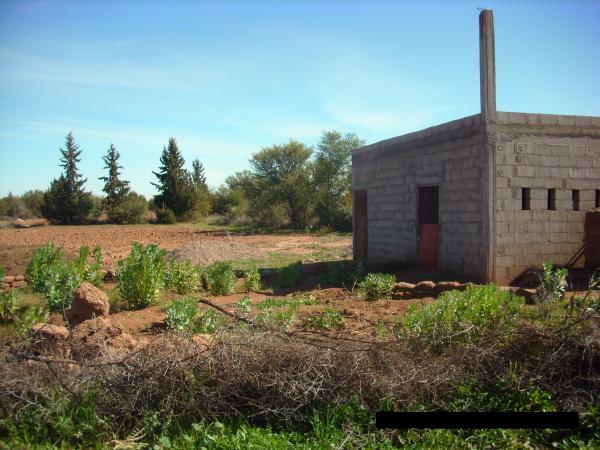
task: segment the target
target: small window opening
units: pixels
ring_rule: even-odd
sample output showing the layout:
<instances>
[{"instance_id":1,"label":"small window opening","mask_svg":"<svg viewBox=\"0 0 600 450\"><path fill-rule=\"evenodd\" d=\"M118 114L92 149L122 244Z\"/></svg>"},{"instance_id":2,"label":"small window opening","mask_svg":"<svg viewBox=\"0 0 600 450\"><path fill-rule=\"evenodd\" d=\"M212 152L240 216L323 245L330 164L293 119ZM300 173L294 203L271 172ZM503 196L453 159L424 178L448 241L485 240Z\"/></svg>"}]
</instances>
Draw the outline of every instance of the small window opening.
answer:
<instances>
[{"instance_id":1,"label":"small window opening","mask_svg":"<svg viewBox=\"0 0 600 450\"><path fill-rule=\"evenodd\" d=\"M521 189L522 205L522 210L530 210L530 188L523 188Z\"/></svg>"},{"instance_id":2,"label":"small window opening","mask_svg":"<svg viewBox=\"0 0 600 450\"><path fill-rule=\"evenodd\" d=\"M596 208L600 208L600 189L596 189L595 192L595 206Z\"/></svg>"},{"instance_id":3,"label":"small window opening","mask_svg":"<svg viewBox=\"0 0 600 450\"><path fill-rule=\"evenodd\" d=\"M572 190L572 200L573 210L575 211L579 211L580 209L580 191L578 190Z\"/></svg>"},{"instance_id":4,"label":"small window opening","mask_svg":"<svg viewBox=\"0 0 600 450\"><path fill-rule=\"evenodd\" d=\"M550 210L556 210L556 189L548 189L547 198L547 209Z\"/></svg>"}]
</instances>

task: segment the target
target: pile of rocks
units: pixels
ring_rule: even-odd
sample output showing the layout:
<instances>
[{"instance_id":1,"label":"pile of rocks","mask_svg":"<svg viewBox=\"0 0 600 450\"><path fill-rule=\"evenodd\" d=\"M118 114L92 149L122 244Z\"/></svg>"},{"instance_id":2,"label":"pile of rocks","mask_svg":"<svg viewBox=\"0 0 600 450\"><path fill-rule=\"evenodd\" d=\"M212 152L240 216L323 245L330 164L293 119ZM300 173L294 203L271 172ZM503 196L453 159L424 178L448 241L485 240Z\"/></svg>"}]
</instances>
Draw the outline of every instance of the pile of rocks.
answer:
<instances>
[{"instance_id":1,"label":"pile of rocks","mask_svg":"<svg viewBox=\"0 0 600 450\"><path fill-rule=\"evenodd\" d=\"M11 275L9 276L4 276L1 283L0 288L3 292L11 289L19 288L27 286L27 282L24 275Z\"/></svg>"},{"instance_id":2,"label":"pile of rocks","mask_svg":"<svg viewBox=\"0 0 600 450\"><path fill-rule=\"evenodd\" d=\"M445 281L435 282L427 280L415 284L404 282L396 283L393 290L392 299L396 300L422 298L434 298L445 292L453 290L464 290L471 283L461 283L453 281Z\"/></svg>"},{"instance_id":3,"label":"pile of rocks","mask_svg":"<svg viewBox=\"0 0 600 450\"><path fill-rule=\"evenodd\" d=\"M138 343L131 335L124 333L120 327L112 323L108 318L109 310L109 301L107 295L101 290L89 283L84 282L75 292L71 308L65 312L69 328L62 326L43 323L37 324L31 328L32 344L32 349L39 353L46 353L59 354L64 357L70 357L74 359L87 359L105 355L108 351L115 352L132 350Z\"/></svg>"}]
</instances>

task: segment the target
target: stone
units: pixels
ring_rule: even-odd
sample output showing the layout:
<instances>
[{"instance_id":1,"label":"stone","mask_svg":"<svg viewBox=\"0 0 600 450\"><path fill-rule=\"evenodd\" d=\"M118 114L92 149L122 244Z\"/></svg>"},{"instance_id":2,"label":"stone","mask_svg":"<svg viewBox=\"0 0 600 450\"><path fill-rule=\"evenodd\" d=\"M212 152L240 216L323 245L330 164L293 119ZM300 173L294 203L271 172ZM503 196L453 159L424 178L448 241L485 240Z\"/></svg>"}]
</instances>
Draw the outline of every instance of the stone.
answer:
<instances>
[{"instance_id":1,"label":"stone","mask_svg":"<svg viewBox=\"0 0 600 450\"><path fill-rule=\"evenodd\" d=\"M469 282L470 283L460 283L456 288L456 290L460 291L464 291L469 287L474 286L474 284Z\"/></svg>"},{"instance_id":2,"label":"stone","mask_svg":"<svg viewBox=\"0 0 600 450\"><path fill-rule=\"evenodd\" d=\"M421 294L430 294L434 293L436 288L436 284L432 281L422 281L418 283L417 283L415 287L415 291L419 292Z\"/></svg>"},{"instance_id":3,"label":"stone","mask_svg":"<svg viewBox=\"0 0 600 450\"><path fill-rule=\"evenodd\" d=\"M414 298L414 294L412 292L406 291L404 292L403 293L403 299L405 300L409 300Z\"/></svg>"},{"instance_id":4,"label":"stone","mask_svg":"<svg viewBox=\"0 0 600 450\"><path fill-rule=\"evenodd\" d=\"M18 281L15 281L11 283L11 287L14 288L22 288L27 286L27 285L26 281L22 280Z\"/></svg>"},{"instance_id":5,"label":"stone","mask_svg":"<svg viewBox=\"0 0 600 450\"><path fill-rule=\"evenodd\" d=\"M9 284L15 281L15 276L4 276L3 280L3 283L7 283Z\"/></svg>"},{"instance_id":6,"label":"stone","mask_svg":"<svg viewBox=\"0 0 600 450\"><path fill-rule=\"evenodd\" d=\"M393 292L391 298L393 300L403 300L404 298L404 292Z\"/></svg>"},{"instance_id":7,"label":"stone","mask_svg":"<svg viewBox=\"0 0 600 450\"><path fill-rule=\"evenodd\" d=\"M0 287L0 289L5 290L7 290L11 288L10 284L6 283L2 283Z\"/></svg>"},{"instance_id":8,"label":"stone","mask_svg":"<svg viewBox=\"0 0 600 450\"><path fill-rule=\"evenodd\" d=\"M121 327L112 324L110 320L104 317L99 317L82 322L73 328L70 335L70 340L73 357L80 359L85 359L94 358L105 354L115 348L119 349L126 345L129 340L127 337L122 338L123 333Z\"/></svg>"},{"instance_id":9,"label":"stone","mask_svg":"<svg viewBox=\"0 0 600 450\"><path fill-rule=\"evenodd\" d=\"M116 277L114 272L111 270L107 270L104 275L103 280L105 282L114 282L116 281Z\"/></svg>"},{"instance_id":10,"label":"stone","mask_svg":"<svg viewBox=\"0 0 600 450\"><path fill-rule=\"evenodd\" d=\"M77 325L85 321L98 317L108 317L109 309L109 303L108 296L101 290L97 288L90 283L84 281L75 292L71 308L67 312L67 317L72 326Z\"/></svg>"},{"instance_id":11,"label":"stone","mask_svg":"<svg viewBox=\"0 0 600 450\"><path fill-rule=\"evenodd\" d=\"M23 275L16 275L14 281L20 282L18 281L25 281L25 276Z\"/></svg>"},{"instance_id":12,"label":"stone","mask_svg":"<svg viewBox=\"0 0 600 450\"><path fill-rule=\"evenodd\" d=\"M192 342L203 351L208 351L214 344L214 337L208 334L197 334L193 336L192 337Z\"/></svg>"},{"instance_id":13,"label":"stone","mask_svg":"<svg viewBox=\"0 0 600 450\"><path fill-rule=\"evenodd\" d=\"M520 296L522 296L525 300L526 304L534 304L537 293L537 289L525 288L520 288L516 290L515 295Z\"/></svg>"},{"instance_id":14,"label":"stone","mask_svg":"<svg viewBox=\"0 0 600 450\"><path fill-rule=\"evenodd\" d=\"M455 290L460 286L460 282L450 281L442 281L437 283L436 287L436 291L439 295L440 294L444 292Z\"/></svg>"},{"instance_id":15,"label":"stone","mask_svg":"<svg viewBox=\"0 0 600 450\"><path fill-rule=\"evenodd\" d=\"M415 285L410 283L404 282L399 282L395 284L394 288L394 292L400 292L411 291L411 292L415 289Z\"/></svg>"},{"instance_id":16,"label":"stone","mask_svg":"<svg viewBox=\"0 0 600 450\"><path fill-rule=\"evenodd\" d=\"M38 323L32 327L30 331L32 336L37 339L42 339L50 341L55 341L66 340L69 335L69 332L67 328L63 326L55 325L44 323Z\"/></svg>"}]
</instances>

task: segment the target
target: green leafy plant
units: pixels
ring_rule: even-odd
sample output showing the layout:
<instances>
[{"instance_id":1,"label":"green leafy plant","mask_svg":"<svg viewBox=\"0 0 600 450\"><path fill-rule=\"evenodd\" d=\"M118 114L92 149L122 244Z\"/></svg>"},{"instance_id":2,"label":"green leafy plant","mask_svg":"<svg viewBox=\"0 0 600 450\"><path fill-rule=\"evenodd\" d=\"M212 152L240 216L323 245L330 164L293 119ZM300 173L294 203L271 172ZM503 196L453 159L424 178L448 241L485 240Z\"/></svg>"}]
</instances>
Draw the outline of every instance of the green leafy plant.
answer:
<instances>
[{"instance_id":1,"label":"green leafy plant","mask_svg":"<svg viewBox=\"0 0 600 450\"><path fill-rule=\"evenodd\" d=\"M18 302L18 296L16 290L10 290L6 292L0 292L0 323L7 323L12 322L15 318L18 308L17 304Z\"/></svg>"},{"instance_id":2,"label":"green leafy plant","mask_svg":"<svg viewBox=\"0 0 600 450\"><path fill-rule=\"evenodd\" d=\"M301 278L302 274L302 261L297 261L281 268L277 272L277 276L276 283L279 288L291 288L297 286Z\"/></svg>"},{"instance_id":3,"label":"green leafy plant","mask_svg":"<svg viewBox=\"0 0 600 450\"><path fill-rule=\"evenodd\" d=\"M250 311L250 307L252 303L250 298L246 296L243 296L236 304L236 311L240 316L245 317L249 315Z\"/></svg>"},{"instance_id":4,"label":"green leafy plant","mask_svg":"<svg viewBox=\"0 0 600 450\"><path fill-rule=\"evenodd\" d=\"M207 309L198 313L196 333L212 334L216 333L224 328L226 324L226 320L223 316L216 313L214 309Z\"/></svg>"},{"instance_id":5,"label":"green leafy plant","mask_svg":"<svg viewBox=\"0 0 600 450\"><path fill-rule=\"evenodd\" d=\"M244 287L247 292L257 292L260 288L260 284L261 278L259 270L256 266L253 266L244 272Z\"/></svg>"},{"instance_id":6,"label":"green leafy plant","mask_svg":"<svg viewBox=\"0 0 600 450\"><path fill-rule=\"evenodd\" d=\"M543 263L543 271L540 277L540 284L537 290L536 298L542 302L551 302L556 301L562 298L566 289L567 285L566 279L569 271L565 268L554 268L553 264L549 261Z\"/></svg>"},{"instance_id":7,"label":"green leafy plant","mask_svg":"<svg viewBox=\"0 0 600 450\"><path fill-rule=\"evenodd\" d=\"M357 294L360 297L368 300L385 299L390 299L396 279L394 275L390 274L376 273L368 273L364 280L358 283Z\"/></svg>"},{"instance_id":8,"label":"green leafy plant","mask_svg":"<svg viewBox=\"0 0 600 450\"><path fill-rule=\"evenodd\" d=\"M1 266L0 269L0 283L1 283L5 275L5 272L3 268Z\"/></svg>"},{"instance_id":9,"label":"green leafy plant","mask_svg":"<svg viewBox=\"0 0 600 450\"><path fill-rule=\"evenodd\" d=\"M191 293L198 289L200 282L200 273L198 269L191 264L188 260L181 262L175 260L171 260L167 263L164 282L166 288L181 295Z\"/></svg>"},{"instance_id":10,"label":"green leafy plant","mask_svg":"<svg viewBox=\"0 0 600 450\"><path fill-rule=\"evenodd\" d=\"M117 288L120 295L127 303L130 308L135 309L141 309L157 302L163 281L164 259L166 251L153 244L147 246L137 243L132 245L132 251L125 259L118 261L116 273L117 283Z\"/></svg>"},{"instance_id":11,"label":"green leafy plant","mask_svg":"<svg viewBox=\"0 0 600 450\"><path fill-rule=\"evenodd\" d=\"M45 307L38 305L27 308L23 313L22 313L17 316L16 324L17 330L20 336L24 337L28 335L32 326L38 323L47 323L49 315L48 311Z\"/></svg>"},{"instance_id":12,"label":"green leafy plant","mask_svg":"<svg viewBox=\"0 0 600 450\"><path fill-rule=\"evenodd\" d=\"M270 308L263 309L263 311L256 315L254 319L256 322L264 326L281 330L287 331L295 321L297 317L297 308L290 307L286 310L282 311L274 311Z\"/></svg>"},{"instance_id":13,"label":"green leafy plant","mask_svg":"<svg viewBox=\"0 0 600 450\"><path fill-rule=\"evenodd\" d=\"M307 324L309 328L317 330L319 329L330 330L337 330L344 327L344 320L340 311L332 307L326 307L322 312L310 314L307 319Z\"/></svg>"},{"instance_id":14,"label":"green leafy plant","mask_svg":"<svg viewBox=\"0 0 600 450\"><path fill-rule=\"evenodd\" d=\"M519 305L523 303L523 299L502 291L494 285L470 286L464 292L456 291L446 292L439 297L437 302L419 307L413 304L405 316L401 328L395 328L398 338L405 339L415 346L427 348L434 352L439 352L446 348L462 344L477 343L486 335L493 332L496 340L507 339L513 331L519 310Z\"/></svg>"},{"instance_id":15,"label":"green leafy plant","mask_svg":"<svg viewBox=\"0 0 600 450\"><path fill-rule=\"evenodd\" d=\"M235 291L235 285L237 278L236 274L233 270L231 264L226 262L216 262L207 268L205 274L207 284L209 292L214 296L229 295Z\"/></svg>"},{"instance_id":16,"label":"green leafy plant","mask_svg":"<svg viewBox=\"0 0 600 450\"><path fill-rule=\"evenodd\" d=\"M197 302L193 297L186 297L178 300L173 300L165 309L166 315L165 322L168 328L182 334L193 334L199 328Z\"/></svg>"},{"instance_id":17,"label":"green leafy plant","mask_svg":"<svg viewBox=\"0 0 600 450\"><path fill-rule=\"evenodd\" d=\"M43 246L36 248L33 253L32 258L27 267L25 274L32 289L37 292L42 292L44 291L51 272L56 268L54 267L63 261L64 255L63 251L61 247L55 247L50 241Z\"/></svg>"}]
</instances>

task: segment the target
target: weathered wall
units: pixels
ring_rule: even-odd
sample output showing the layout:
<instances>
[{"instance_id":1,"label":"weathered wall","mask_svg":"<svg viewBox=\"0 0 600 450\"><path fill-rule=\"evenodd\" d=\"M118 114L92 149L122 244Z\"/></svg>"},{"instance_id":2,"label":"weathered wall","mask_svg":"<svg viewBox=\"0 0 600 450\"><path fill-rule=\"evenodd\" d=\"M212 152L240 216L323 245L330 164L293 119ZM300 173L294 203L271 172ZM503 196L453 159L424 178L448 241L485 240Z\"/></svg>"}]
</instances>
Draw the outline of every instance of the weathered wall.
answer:
<instances>
[{"instance_id":1,"label":"weathered wall","mask_svg":"<svg viewBox=\"0 0 600 450\"><path fill-rule=\"evenodd\" d=\"M481 154L481 138L480 115L478 114L414 133L387 140L358 149L353 154L353 190L366 189L368 206L368 263L415 263L417 258L417 197L418 185L439 185L439 217L441 226L440 247L440 269L480 276L484 276L485 250L483 232L483 198L482 180L484 160Z\"/></svg>"},{"instance_id":2,"label":"weathered wall","mask_svg":"<svg viewBox=\"0 0 600 450\"><path fill-rule=\"evenodd\" d=\"M568 116L498 112L495 170L495 280L500 283L507 283L528 267L540 267L544 261L549 260L557 264L565 264L582 244L585 211L594 207L595 190L600 188L600 117ZM521 191L523 187L531 188L531 210L521 210ZM547 210L547 192L549 188L556 188L556 210ZM572 189L580 189L580 211L573 211Z\"/></svg>"}]
</instances>

